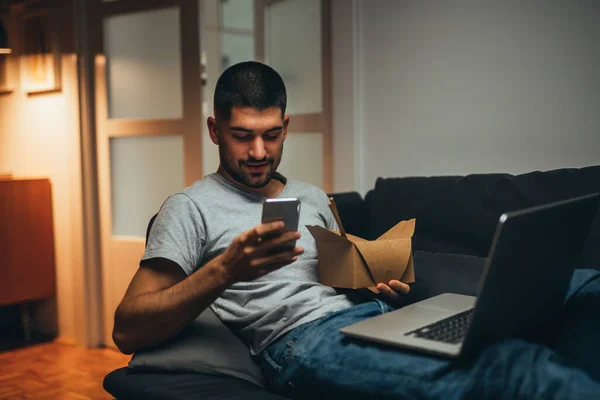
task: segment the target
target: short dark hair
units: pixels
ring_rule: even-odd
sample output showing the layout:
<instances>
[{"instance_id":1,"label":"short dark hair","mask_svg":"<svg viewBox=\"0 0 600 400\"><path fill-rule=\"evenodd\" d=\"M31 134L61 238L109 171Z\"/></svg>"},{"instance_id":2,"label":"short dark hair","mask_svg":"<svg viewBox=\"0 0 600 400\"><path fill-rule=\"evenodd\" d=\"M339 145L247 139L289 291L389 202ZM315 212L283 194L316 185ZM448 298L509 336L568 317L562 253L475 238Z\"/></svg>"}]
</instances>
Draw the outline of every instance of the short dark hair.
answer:
<instances>
[{"instance_id":1,"label":"short dark hair","mask_svg":"<svg viewBox=\"0 0 600 400\"><path fill-rule=\"evenodd\" d=\"M282 117L285 113L287 100L286 88L282 78L273 68L259 62L251 61L245 61L231 66L222 73L217 82L214 94L214 110L218 117L226 120L230 120L232 106L251 107L261 110L273 107L281 108Z\"/></svg>"}]
</instances>

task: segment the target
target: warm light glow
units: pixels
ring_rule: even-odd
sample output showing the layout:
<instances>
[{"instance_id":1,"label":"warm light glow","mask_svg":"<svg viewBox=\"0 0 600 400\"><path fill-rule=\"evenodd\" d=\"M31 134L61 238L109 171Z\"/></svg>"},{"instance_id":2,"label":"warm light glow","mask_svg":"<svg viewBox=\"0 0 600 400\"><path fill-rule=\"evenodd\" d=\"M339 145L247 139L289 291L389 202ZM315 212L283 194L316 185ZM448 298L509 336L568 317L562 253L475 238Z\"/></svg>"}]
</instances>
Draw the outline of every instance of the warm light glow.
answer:
<instances>
[{"instance_id":1,"label":"warm light glow","mask_svg":"<svg viewBox=\"0 0 600 400\"><path fill-rule=\"evenodd\" d=\"M102 67L106 65L106 56L104 55L96 55L95 60L96 66L102 66Z\"/></svg>"},{"instance_id":2,"label":"warm light glow","mask_svg":"<svg viewBox=\"0 0 600 400\"><path fill-rule=\"evenodd\" d=\"M20 57L23 64L23 73L25 74L26 88L27 91L41 91L55 89L56 80L54 59L52 54L33 54L31 55L24 55Z\"/></svg>"},{"instance_id":3,"label":"warm light glow","mask_svg":"<svg viewBox=\"0 0 600 400\"><path fill-rule=\"evenodd\" d=\"M0 54L9 54L13 51L9 48L0 48Z\"/></svg>"}]
</instances>

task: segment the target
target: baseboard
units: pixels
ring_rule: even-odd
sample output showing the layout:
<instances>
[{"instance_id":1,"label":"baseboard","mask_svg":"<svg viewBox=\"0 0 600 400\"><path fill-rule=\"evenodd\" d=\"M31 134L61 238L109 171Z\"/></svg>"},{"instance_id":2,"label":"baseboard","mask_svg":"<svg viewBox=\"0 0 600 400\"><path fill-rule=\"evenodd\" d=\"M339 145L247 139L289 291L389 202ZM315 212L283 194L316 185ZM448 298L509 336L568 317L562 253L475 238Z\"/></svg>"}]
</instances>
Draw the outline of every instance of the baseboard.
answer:
<instances>
[{"instance_id":1,"label":"baseboard","mask_svg":"<svg viewBox=\"0 0 600 400\"><path fill-rule=\"evenodd\" d=\"M4 352L24 348L33 345L45 343L53 341L55 338L55 336L37 332L31 332L31 338L27 339L19 332L6 332L0 336L0 352Z\"/></svg>"}]
</instances>

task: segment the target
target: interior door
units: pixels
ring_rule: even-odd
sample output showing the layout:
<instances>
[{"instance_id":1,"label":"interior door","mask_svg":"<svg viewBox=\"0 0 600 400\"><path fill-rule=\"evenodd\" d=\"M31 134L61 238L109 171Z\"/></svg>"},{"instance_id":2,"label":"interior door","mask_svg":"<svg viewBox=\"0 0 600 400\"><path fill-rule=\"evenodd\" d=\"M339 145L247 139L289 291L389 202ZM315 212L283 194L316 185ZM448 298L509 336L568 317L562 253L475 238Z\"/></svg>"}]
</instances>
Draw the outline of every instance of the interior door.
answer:
<instances>
[{"instance_id":1,"label":"interior door","mask_svg":"<svg viewBox=\"0 0 600 400\"><path fill-rule=\"evenodd\" d=\"M114 346L112 335L114 312L138 266L144 250L145 232L148 221L168 196L202 177L202 88L200 58L198 0L95 0L92 25L95 72L95 98L99 205L101 238L103 317L104 344Z\"/></svg>"},{"instance_id":2,"label":"interior door","mask_svg":"<svg viewBox=\"0 0 600 400\"><path fill-rule=\"evenodd\" d=\"M331 0L255 0L256 37L255 42L256 58L270 65L280 73L286 85L288 97L287 113L291 117L282 160L278 171L289 177L317 185L329 193L333 188L332 156L331 43Z\"/></svg>"}]
</instances>

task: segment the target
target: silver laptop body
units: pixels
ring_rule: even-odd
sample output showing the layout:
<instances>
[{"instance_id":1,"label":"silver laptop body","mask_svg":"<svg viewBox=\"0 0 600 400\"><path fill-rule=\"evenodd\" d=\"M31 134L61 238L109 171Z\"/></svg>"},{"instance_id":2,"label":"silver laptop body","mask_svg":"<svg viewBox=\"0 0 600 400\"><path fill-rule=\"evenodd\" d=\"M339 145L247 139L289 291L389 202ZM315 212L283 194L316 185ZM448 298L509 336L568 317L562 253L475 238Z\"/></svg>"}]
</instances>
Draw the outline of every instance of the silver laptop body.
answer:
<instances>
[{"instance_id":1,"label":"silver laptop body","mask_svg":"<svg viewBox=\"0 0 600 400\"><path fill-rule=\"evenodd\" d=\"M400 309L341 328L341 333L348 336L446 357L461 357L475 354L483 345L508 337L521 337L532 329L549 323L562 309L572 273L575 258L579 255L598 206L600 194L594 194L517 211L504 213L499 220L477 292L477 297L446 293L418 302ZM457 325L461 326L459 338L445 332L455 332Z\"/></svg>"}]
</instances>

